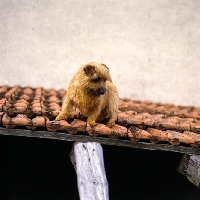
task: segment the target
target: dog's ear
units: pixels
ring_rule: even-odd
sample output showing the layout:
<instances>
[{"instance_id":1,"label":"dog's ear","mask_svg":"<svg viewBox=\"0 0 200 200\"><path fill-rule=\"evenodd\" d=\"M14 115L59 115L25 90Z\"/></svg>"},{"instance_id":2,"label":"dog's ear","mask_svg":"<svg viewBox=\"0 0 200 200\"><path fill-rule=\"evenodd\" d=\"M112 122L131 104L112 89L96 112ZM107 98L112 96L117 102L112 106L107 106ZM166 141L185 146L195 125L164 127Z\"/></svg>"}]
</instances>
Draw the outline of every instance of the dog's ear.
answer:
<instances>
[{"instance_id":1,"label":"dog's ear","mask_svg":"<svg viewBox=\"0 0 200 200\"><path fill-rule=\"evenodd\" d=\"M101 65L105 66L109 71L109 68L104 64L102 62Z\"/></svg>"},{"instance_id":2,"label":"dog's ear","mask_svg":"<svg viewBox=\"0 0 200 200\"><path fill-rule=\"evenodd\" d=\"M94 71L94 66L90 65L87 65L84 69L84 70L86 74L86 75L90 76L93 75Z\"/></svg>"}]
</instances>

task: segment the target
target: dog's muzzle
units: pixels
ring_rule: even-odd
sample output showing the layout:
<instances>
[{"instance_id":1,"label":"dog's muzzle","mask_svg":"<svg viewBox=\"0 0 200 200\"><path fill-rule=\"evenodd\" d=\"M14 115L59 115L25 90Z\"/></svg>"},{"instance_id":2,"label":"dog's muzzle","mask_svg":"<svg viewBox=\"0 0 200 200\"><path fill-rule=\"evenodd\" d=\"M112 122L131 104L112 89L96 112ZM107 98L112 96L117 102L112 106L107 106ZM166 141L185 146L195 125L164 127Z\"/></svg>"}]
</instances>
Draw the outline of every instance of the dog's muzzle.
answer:
<instances>
[{"instance_id":1,"label":"dog's muzzle","mask_svg":"<svg viewBox=\"0 0 200 200\"><path fill-rule=\"evenodd\" d=\"M100 97L100 95L104 95L106 93L106 89L103 87L100 88L96 90L94 90L92 89L91 91L95 96Z\"/></svg>"},{"instance_id":2,"label":"dog's muzzle","mask_svg":"<svg viewBox=\"0 0 200 200\"><path fill-rule=\"evenodd\" d=\"M106 91L105 88L101 87L99 90L99 94L101 95L105 94Z\"/></svg>"}]
</instances>

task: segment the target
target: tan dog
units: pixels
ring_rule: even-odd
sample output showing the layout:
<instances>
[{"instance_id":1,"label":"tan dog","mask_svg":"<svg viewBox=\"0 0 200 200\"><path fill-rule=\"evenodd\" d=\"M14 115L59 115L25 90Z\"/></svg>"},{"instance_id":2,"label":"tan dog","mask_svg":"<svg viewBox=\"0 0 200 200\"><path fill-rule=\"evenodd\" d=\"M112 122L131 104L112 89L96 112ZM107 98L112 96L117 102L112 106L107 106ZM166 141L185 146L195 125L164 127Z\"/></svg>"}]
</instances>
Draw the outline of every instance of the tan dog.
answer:
<instances>
[{"instance_id":1,"label":"tan dog","mask_svg":"<svg viewBox=\"0 0 200 200\"><path fill-rule=\"evenodd\" d=\"M96 122L100 122L108 117L109 119L107 126L112 127L117 119L118 107L118 99L119 99L117 90L112 81L110 76L108 67L106 65L97 63L96 62L92 62L80 67L80 68L73 78L70 83L62 106L62 110L56 118L56 120L69 119L70 117L70 113L74 106L80 110L81 114L87 117L87 123L94 127Z\"/></svg>"}]
</instances>

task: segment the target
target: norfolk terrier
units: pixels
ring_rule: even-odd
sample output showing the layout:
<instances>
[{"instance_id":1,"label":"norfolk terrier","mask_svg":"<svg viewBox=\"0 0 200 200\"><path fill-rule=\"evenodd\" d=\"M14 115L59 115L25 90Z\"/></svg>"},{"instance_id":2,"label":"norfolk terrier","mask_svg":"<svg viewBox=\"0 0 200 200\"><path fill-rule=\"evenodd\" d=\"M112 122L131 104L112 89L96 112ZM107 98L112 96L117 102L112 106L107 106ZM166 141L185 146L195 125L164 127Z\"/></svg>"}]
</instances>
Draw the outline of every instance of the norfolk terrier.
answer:
<instances>
[{"instance_id":1,"label":"norfolk terrier","mask_svg":"<svg viewBox=\"0 0 200 200\"><path fill-rule=\"evenodd\" d=\"M119 99L117 90L115 86L112 81L109 71L108 67L104 64L100 64L95 62L92 62L80 67L78 71L73 78L70 83L62 106L62 110L56 118L56 120L70 120L70 113L73 108L73 106L77 107L80 111L81 115L87 117L87 122L91 127L95 126L96 122L100 122L106 118L108 118L107 126L112 127L117 119L118 107L118 99Z\"/></svg>"}]
</instances>

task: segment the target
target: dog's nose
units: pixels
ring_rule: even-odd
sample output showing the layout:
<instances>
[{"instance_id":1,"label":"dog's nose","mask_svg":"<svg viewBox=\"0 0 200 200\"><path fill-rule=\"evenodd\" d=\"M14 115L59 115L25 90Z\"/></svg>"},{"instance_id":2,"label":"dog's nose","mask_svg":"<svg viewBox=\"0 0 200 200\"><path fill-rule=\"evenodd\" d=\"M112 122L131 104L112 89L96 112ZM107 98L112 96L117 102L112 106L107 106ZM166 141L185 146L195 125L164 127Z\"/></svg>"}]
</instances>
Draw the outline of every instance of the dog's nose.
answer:
<instances>
[{"instance_id":1,"label":"dog's nose","mask_svg":"<svg viewBox=\"0 0 200 200\"><path fill-rule=\"evenodd\" d=\"M101 87L99 91L100 95L106 94L104 93L106 92L105 88Z\"/></svg>"}]
</instances>

